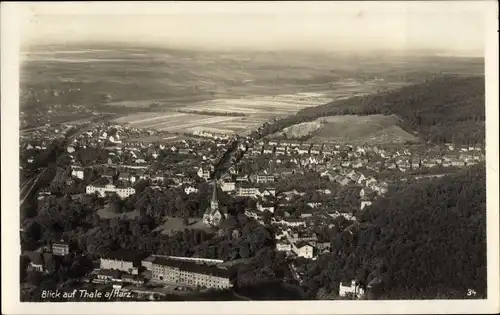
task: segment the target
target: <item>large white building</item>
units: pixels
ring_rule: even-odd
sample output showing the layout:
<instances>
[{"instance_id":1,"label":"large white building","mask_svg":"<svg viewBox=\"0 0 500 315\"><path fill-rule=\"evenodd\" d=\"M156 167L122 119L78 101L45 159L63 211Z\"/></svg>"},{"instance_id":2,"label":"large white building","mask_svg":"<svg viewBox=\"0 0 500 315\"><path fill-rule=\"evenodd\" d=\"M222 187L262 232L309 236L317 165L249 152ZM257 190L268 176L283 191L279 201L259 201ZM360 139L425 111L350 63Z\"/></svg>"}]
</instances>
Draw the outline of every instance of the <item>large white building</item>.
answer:
<instances>
[{"instance_id":1,"label":"large white building","mask_svg":"<svg viewBox=\"0 0 500 315\"><path fill-rule=\"evenodd\" d=\"M309 244L304 244L304 245L293 248L296 255L300 257L304 257L305 258L310 259L314 257L314 247Z\"/></svg>"},{"instance_id":2,"label":"large white building","mask_svg":"<svg viewBox=\"0 0 500 315\"><path fill-rule=\"evenodd\" d=\"M155 257L151 263L152 280L162 282L173 284L177 284L195 287L197 286L202 287L218 289L230 288L232 285L229 279L229 271L226 269L220 268L216 265L205 264L198 262L172 259L161 257Z\"/></svg>"},{"instance_id":3,"label":"large white building","mask_svg":"<svg viewBox=\"0 0 500 315\"><path fill-rule=\"evenodd\" d=\"M356 298L361 298L364 294L365 293L363 288L362 288L357 284L355 280L353 280L349 283L341 282L339 288L339 296L341 297L352 296Z\"/></svg>"},{"instance_id":4,"label":"large white building","mask_svg":"<svg viewBox=\"0 0 500 315\"><path fill-rule=\"evenodd\" d=\"M76 168L76 167L72 169L72 173L71 174L72 176L83 180L84 178L84 170L81 168Z\"/></svg>"},{"instance_id":5,"label":"large white building","mask_svg":"<svg viewBox=\"0 0 500 315\"><path fill-rule=\"evenodd\" d=\"M107 193L108 194L111 193L115 193L121 198L126 198L130 196L131 195L135 194L135 189L131 187L129 187L119 188L114 185L110 184L106 185L88 185L86 188L86 193L88 194L92 194L97 193L101 197L105 197Z\"/></svg>"},{"instance_id":6,"label":"large white building","mask_svg":"<svg viewBox=\"0 0 500 315\"><path fill-rule=\"evenodd\" d=\"M123 251L115 251L107 254L100 259L100 269L105 270L117 270L129 273L135 275L139 274L139 269L141 265L141 261L146 257L146 254Z\"/></svg>"},{"instance_id":7,"label":"large white building","mask_svg":"<svg viewBox=\"0 0 500 315\"><path fill-rule=\"evenodd\" d=\"M236 183L234 182L222 182L221 187L222 191L227 192L232 192L236 190Z\"/></svg>"}]
</instances>

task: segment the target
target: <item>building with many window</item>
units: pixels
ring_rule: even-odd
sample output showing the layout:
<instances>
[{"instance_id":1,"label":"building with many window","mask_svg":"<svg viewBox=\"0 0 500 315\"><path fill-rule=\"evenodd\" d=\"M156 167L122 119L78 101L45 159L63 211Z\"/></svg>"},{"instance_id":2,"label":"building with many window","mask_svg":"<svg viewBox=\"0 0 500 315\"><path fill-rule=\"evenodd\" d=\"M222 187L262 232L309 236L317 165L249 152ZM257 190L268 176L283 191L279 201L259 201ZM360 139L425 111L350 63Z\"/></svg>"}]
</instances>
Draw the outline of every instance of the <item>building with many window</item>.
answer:
<instances>
[{"instance_id":1,"label":"building with many window","mask_svg":"<svg viewBox=\"0 0 500 315\"><path fill-rule=\"evenodd\" d=\"M100 262L100 269L119 270L130 274L135 275L139 274L139 270L141 266L142 261L147 255L143 253L138 253L130 251L121 250L117 251L111 252L101 257Z\"/></svg>"},{"instance_id":2,"label":"building with many window","mask_svg":"<svg viewBox=\"0 0 500 315\"><path fill-rule=\"evenodd\" d=\"M119 188L114 185L110 184L106 185L88 185L86 188L86 193L88 194L92 194L97 193L100 197L104 197L108 194L112 193L116 193L120 198L126 198L130 196L131 195L135 194L135 189L131 187L127 187Z\"/></svg>"},{"instance_id":3,"label":"building with many window","mask_svg":"<svg viewBox=\"0 0 500 315\"><path fill-rule=\"evenodd\" d=\"M68 244L63 241L59 241L61 242L56 242L52 243L52 251L53 255L60 256L65 256L69 254L69 244Z\"/></svg>"},{"instance_id":4,"label":"building with many window","mask_svg":"<svg viewBox=\"0 0 500 315\"><path fill-rule=\"evenodd\" d=\"M196 286L209 288L222 289L231 287L232 285L229 279L229 270L221 268L215 265L210 265L197 262L172 259L163 257L155 257L152 263L152 280L159 281L172 284L176 284L196 287Z\"/></svg>"},{"instance_id":5,"label":"building with many window","mask_svg":"<svg viewBox=\"0 0 500 315\"><path fill-rule=\"evenodd\" d=\"M260 173L255 176L255 182L258 183L274 183L275 181L274 175L270 174L262 173Z\"/></svg>"}]
</instances>

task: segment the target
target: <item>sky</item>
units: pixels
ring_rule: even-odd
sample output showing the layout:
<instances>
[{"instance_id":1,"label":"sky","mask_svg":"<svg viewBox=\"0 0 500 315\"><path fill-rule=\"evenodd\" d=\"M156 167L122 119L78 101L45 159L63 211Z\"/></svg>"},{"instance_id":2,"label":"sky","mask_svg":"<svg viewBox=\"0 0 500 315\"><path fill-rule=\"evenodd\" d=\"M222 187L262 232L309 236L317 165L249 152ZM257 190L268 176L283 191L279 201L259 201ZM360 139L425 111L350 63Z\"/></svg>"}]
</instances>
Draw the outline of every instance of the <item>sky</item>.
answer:
<instances>
[{"instance_id":1,"label":"sky","mask_svg":"<svg viewBox=\"0 0 500 315\"><path fill-rule=\"evenodd\" d=\"M475 52L482 53L484 44L484 6L479 2L355 2L303 2L206 2L202 3L188 2L139 3L134 2L116 3L29 3L23 7L20 29L22 44L98 41L113 41L174 46L199 47L210 49L226 48L259 49L361 50L444 50L457 53Z\"/></svg>"}]
</instances>

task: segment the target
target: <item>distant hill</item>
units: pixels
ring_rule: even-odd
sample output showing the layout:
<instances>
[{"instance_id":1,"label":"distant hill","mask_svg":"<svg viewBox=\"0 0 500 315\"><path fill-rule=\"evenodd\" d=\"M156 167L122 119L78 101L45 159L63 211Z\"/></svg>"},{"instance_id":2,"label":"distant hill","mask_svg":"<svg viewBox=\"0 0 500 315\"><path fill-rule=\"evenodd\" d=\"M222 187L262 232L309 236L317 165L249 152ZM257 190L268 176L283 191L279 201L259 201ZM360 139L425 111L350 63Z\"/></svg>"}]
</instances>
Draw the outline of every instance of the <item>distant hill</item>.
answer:
<instances>
[{"instance_id":1,"label":"distant hill","mask_svg":"<svg viewBox=\"0 0 500 315\"><path fill-rule=\"evenodd\" d=\"M392 143L419 142L421 140L411 133L404 130L399 126L401 121L396 115L369 115L365 116L355 115L339 115L322 117L310 122L301 123L285 128L280 132L272 135L270 138L278 139L311 140L317 142L328 142L356 144L381 144Z\"/></svg>"},{"instance_id":2,"label":"distant hill","mask_svg":"<svg viewBox=\"0 0 500 315\"><path fill-rule=\"evenodd\" d=\"M455 77L445 76L421 83L404 87L397 90L382 92L368 96L353 97L348 99L335 101L324 105L306 108L300 111L294 116L288 117L280 120L263 131L266 134L276 133L284 128L300 123L314 120L321 117L339 115L372 115L376 114L397 115L401 120L399 126L410 133L417 132L422 139L436 143L453 142L459 144L468 144L485 143L485 98L484 77Z\"/></svg>"},{"instance_id":3,"label":"distant hill","mask_svg":"<svg viewBox=\"0 0 500 315\"><path fill-rule=\"evenodd\" d=\"M338 286L338 282L355 278L365 285L373 281L382 281L378 288L378 299L425 299L448 298L486 298L486 199L485 164L473 167L456 174L443 177L439 179L410 184L390 190L387 197L376 201L358 216L359 222L352 225L337 236L331 253L319 258L317 264L308 276L308 287L335 290Z\"/></svg>"}]
</instances>

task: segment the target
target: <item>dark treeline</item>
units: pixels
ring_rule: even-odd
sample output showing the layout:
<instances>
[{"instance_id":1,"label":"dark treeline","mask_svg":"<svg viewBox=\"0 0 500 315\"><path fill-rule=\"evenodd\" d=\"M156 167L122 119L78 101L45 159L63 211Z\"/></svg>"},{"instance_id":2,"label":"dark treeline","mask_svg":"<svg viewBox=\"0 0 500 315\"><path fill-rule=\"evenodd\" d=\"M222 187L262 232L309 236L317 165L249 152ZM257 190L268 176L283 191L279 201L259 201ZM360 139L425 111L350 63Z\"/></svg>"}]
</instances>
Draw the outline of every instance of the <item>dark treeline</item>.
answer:
<instances>
[{"instance_id":1,"label":"dark treeline","mask_svg":"<svg viewBox=\"0 0 500 315\"><path fill-rule=\"evenodd\" d=\"M296 115L281 119L272 124L266 124L259 132L255 132L254 136L273 134L292 125L326 116L343 115L372 115L376 114L397 115L401 120L400 127L411 132L416 131L424 140L439 143L453 142L459 144L468 144L485 143L485 96L484 77L469 77L461 78L445 76L421 83L404 87L397 90L382 92L367 96L359 96L332 102L324 105L305 108L299 111Z\"/></svg>"},{"instance_id":2,"label":"dark treeline","mask_svg":"<svg viewBox=\"0 0 500 315\"><path fill-rule=\"evenodd\" d=\"M306 285L309 295L315 296L320 290L330 292L338 290L339 281L357 279L364 286L373 281L379 283L374 293L384 299L413 299L466 298L469 290L473 290L475 298L486 298L486 196L485 165L481 164L453 175L446 176L439 179L410 184L388 192L387 198L376 201L359 216L359 222L352 225L339 234L333 243L332 252L321 256L307 268Z\"/></svg>"}]
</instances>

